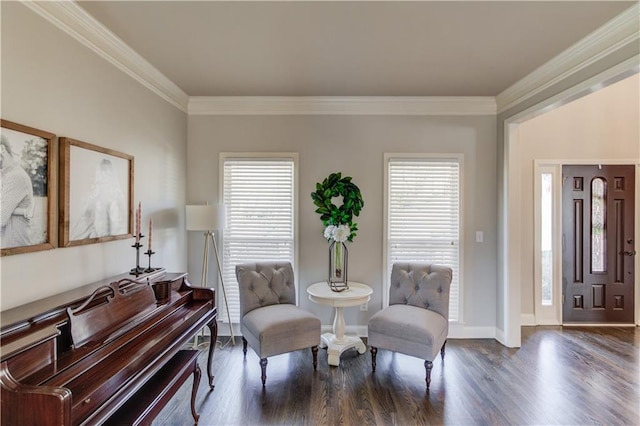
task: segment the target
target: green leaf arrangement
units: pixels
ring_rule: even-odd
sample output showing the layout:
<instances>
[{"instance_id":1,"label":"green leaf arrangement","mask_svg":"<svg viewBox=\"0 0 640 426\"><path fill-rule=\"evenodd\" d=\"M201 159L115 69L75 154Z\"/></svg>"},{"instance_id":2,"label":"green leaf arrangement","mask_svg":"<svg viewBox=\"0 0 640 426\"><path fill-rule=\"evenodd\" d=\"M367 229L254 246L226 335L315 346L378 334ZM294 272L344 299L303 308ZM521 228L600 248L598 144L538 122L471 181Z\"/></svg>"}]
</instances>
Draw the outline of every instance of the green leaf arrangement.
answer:
<instances>
[{"instance_id":1,"label":"green leaf arrangement","mask_svg":"<svg viewBox=\"0 0 640 426\"><path fill-rule=\"evenodd\" d=\"M352 178L348 176L343 177L339 171L338 173L332 173L321 182L316 183L316 191L310 194L316 208L315 212L320 214L320 218L325 226L334 225L334 226L345 225L349 226L351 232L347 240L351 243L356 235L357 227L357 223L353 222L353 217L359 215L364 203L360 189L352 182ZM343 196L343 203L340 207L333 204L332 199L339 196Z\"/></svg>"}]
</instances>

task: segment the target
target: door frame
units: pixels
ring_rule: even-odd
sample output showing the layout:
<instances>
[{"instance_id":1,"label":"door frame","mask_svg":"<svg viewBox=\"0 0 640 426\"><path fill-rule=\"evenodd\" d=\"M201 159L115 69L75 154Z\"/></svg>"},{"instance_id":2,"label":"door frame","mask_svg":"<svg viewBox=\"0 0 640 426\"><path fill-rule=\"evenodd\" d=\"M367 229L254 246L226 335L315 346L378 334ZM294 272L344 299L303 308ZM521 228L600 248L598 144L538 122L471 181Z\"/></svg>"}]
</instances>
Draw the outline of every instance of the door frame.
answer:
<instances>
[{"instance_id":1,"label":"door frame","mask_svg":"<svg viewBox=\"0 0 640 426\"><path fill-rule=\"evenodd\" d=\"M535 274L534 285L534 313L536 325L601 326L630 326L637 325L640 320L640 310L638 304L640 300L640 281L638 277L639 256L635 255L634 286L634 324L595 324L591 323L571 324L564 324L562 316L562 231L562 165L635 165L635 226L634 235L635 243L634 248L639 251L640 226L639 213L640 203L638 199L640 195L640 164L639 159L561 159L539 160L535 159L534 164L534 211L534 246L534 270ZM541 290L541 280L539 274L541 268L540 245L540 203L539 178L544 169L553 169L554 178L553 193L553 216L554 220L552 242L554 254L553 259L554 282L553 297L553 305L551 309L541 308L540 298Z\"/></svg>"},{"instance_id":2,"label":"door frame","mask_svg":"<svg viewBox=\"0 0 640 426\"><path fill-rule=\"evenodd\" d=\"M601 73L505 119L502 123L504 145L501 160L503 169L501 185L503 192L498 211L500 216L498 251L499 267L498 275L500 280L498 284L501 288L499 305L503 305L503 311L498 313L498 320L495 338L507 347L521 347L521 289L520 272L522 257L520 246L521 241L520 222L521 205L519 159L519 130L520 124L537 116L573 101L639 72L639 56L636 55ZM629 164L636 164L636 212L640 212L640 159L636 159ZM635 295L635 323L640 326L640 291L637 277L636 276ZM635 242L640 245L640 224L636 219L635 228ZM640 271L640 256L635 256L635 271Z\"/></svg>"}]
</instances>

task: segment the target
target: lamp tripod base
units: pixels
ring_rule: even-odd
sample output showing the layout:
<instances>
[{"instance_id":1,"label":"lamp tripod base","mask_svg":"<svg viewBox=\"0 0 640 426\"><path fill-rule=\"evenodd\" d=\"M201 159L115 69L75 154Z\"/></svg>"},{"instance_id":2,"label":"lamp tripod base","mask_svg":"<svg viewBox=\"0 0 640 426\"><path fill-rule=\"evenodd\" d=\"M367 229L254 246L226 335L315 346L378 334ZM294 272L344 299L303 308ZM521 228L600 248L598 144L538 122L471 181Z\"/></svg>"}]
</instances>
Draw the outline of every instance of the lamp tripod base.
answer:
<instances>
[{"instance_id":1,"label":"lamp tripod base","mask_svg":"<svg viewBox=\"0 0 640 426\"><path fill-rule=\"evenodd\" d=\"M230 330L231 344L235 346L235 337L233 332L233 328L230 316L225 288L222 273L217 246L214 235L211 231L204 232L205 244L203 258L203 267L201 287L207 287L208 269L209 247L211 243L213 245L215 257L218 269L218 272L224 300L226 312ZM202 348L207 347L208 343L197 344L197 335L193 346L199 349ZM204 329L202 329L201 334L204 338Z\"/></svg>"}]
</instances>

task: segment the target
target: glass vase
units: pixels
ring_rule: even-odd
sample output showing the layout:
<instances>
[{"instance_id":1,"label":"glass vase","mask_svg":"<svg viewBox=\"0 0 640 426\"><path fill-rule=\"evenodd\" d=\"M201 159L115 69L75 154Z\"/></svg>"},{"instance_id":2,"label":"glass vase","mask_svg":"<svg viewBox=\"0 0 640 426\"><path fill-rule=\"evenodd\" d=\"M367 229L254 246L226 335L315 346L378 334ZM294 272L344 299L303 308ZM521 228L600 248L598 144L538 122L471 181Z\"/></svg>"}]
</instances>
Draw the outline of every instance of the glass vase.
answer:
<instances>
[{"instance_id":1,"label":"glass vase","mask_svg":"<svg viewBox=\"0 0 640 426\"><path fill-rule=\"evenodd\" d=\"M342 291L348 289L347 271L348 263L348 251L346 245L342 242L333 241L329 248L329 275L328 284L333 291Z\"/></svg>"}]
</instances>

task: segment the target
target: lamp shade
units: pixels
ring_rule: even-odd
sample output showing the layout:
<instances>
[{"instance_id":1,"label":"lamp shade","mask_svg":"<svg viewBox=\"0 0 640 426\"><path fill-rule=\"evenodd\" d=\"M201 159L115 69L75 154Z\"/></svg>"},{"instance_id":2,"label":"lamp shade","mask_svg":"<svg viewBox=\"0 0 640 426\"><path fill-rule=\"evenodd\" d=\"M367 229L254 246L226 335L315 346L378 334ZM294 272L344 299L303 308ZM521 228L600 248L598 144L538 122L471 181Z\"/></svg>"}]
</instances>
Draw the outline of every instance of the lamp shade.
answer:
<instances>
[{"instance_id":1,"label":"lamp shade","mask_svg":"<svg viewBox=\"0 0 640 426\"><path fill-rule=\"evenodd\" d=\"M209 231L217 229L218 221L218 210L216 206L208 205L186 205L186 229L189 231Z\"/></svg>"}]
</instances>

